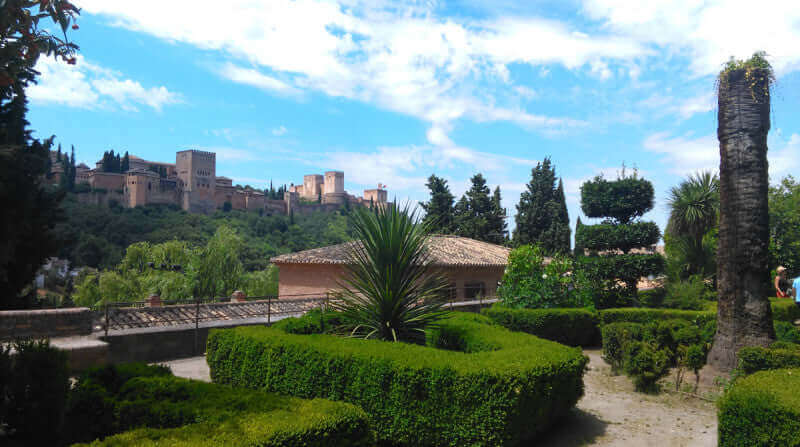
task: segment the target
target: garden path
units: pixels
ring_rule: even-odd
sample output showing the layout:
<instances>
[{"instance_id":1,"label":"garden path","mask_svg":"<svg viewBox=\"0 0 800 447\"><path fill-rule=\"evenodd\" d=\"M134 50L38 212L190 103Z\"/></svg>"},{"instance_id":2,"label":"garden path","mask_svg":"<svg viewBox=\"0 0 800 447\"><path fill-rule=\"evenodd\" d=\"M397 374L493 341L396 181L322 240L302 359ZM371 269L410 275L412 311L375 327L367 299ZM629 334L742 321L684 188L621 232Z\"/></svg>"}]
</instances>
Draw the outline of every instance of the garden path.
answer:
<instances>
[{"instance_id":1,"label":"garden path","mask_svg":"<svg viewBox=\"0 0 800 447\"><path fill-rule=\"evenodd\" d=\"M597 446L694 447L717 446L717 430L716 409L712 402L676 393L664 392L658 395L648 395L635 392L631 381L623 375L612 375L609 367L602 359L600 350L583 350L590 360L589 369L584 377L585 394L571 414L536 445L560 447ZM166 362L177 376L210 381L209 371L204 356ZM714 372L705 370L701 375L701 391L710 391L714 388L713 381Z\"/></svg>"}]
</instances>

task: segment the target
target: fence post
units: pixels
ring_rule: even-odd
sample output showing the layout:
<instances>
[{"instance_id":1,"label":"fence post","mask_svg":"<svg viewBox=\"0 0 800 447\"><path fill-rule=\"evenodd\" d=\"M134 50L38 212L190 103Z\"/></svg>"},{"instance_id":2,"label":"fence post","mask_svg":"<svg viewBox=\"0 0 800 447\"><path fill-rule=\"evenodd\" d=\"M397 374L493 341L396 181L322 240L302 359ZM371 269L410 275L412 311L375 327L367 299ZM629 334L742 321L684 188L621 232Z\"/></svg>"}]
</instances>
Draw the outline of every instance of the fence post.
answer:
<instances>
[{"instance_id":1,"label":"fence post","mask_svg":"<svg viewBox=\"0 0 800 447\"><path fill-rule=\"evenodd\" d=\"M194 349L193 353L195 356L198 354L199 342L199 317L200 299L196 297L195 304L195 320L194 343Z\"/></svg>"},{"instance_id":2,"label":"fence post","mask_svg":"<svg viewBox=\"0 0 800 447\"><path fill-rule=\"evenodd\" d=\"M109 323L109 321L108 302L104 303L105 313L105 317L104 326L105 336L108 337Z\"/></svg>"},{"instance_id":3,"label":"fence post","mask_svg":"<svg viewBox=\"0 0 800 447\"><path fill-rule=\"evenodd\" d=\"M271 295L268 295L267 311L267 321L268 325L271 324Z\"/></svg>"}]
</instances>

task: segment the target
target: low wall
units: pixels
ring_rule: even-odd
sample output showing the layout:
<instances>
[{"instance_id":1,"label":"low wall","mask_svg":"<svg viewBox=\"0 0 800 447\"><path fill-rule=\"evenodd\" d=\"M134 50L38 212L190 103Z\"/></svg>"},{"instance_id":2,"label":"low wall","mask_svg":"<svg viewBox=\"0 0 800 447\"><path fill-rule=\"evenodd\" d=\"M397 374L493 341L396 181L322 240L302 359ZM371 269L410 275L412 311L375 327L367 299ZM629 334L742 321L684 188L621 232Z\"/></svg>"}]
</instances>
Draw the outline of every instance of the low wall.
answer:
<instances>
[{"instance_id":1,"label":"low wall","mask_svg":"<svg viewBox=\"0 0 800 447\"><path fill-rule=\"evenodd\" d=\"M11 340L17 338L43 338L64 337L80 335L89 335L92 331L92 314L89 308L69 308L65 309L24 310L8 311L0 311L0 340Z\"/></svg>"}]
</instances>

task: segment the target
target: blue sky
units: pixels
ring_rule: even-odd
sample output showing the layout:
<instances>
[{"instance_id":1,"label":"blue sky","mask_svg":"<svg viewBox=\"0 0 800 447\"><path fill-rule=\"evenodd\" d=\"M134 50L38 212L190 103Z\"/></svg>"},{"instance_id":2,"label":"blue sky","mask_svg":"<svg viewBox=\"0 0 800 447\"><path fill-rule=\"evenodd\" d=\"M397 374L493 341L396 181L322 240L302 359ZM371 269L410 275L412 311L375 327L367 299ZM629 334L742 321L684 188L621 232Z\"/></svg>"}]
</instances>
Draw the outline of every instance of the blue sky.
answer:
<instances>
[{"instance_id":1,"label":"blue sky","mask_svg":"<svg viewBox=\"0 0 800 447\"><path fill-rule=\"evenodd\" d=\"M655 183L656 208L644 217L665 225L667 191L689 173L719 166L716 130L715 75L730 56L743 58L760 49L768 52L778 77L772 105L772 129L769 140L771 181L800 172L800 10L790 1L770 1L770 6L754 10L750 1L616 0L403 2L294 0L164 1L80 0L80 28L69 35L82 49L75 67L42 58L40 84L30 89L30 122L40 138L54 134L64 146L75 145L79 161L94 163L106 149L128 152L149 160L174 161L175 152L189 147L217 152L217 174L233 178L236 183L258 186L300 183L304 174L344 170L346 190L354 194L383 182L392 198L426 201L425 179L432 173L447 178L457 197L468 187L470 176L481 171L491 186L500 185L513 228L514 206L537 161L550 156L564 181L572 223L579 215L579 184L599 173L614 178L624 163Z\"/></svg>"}]
</instances>

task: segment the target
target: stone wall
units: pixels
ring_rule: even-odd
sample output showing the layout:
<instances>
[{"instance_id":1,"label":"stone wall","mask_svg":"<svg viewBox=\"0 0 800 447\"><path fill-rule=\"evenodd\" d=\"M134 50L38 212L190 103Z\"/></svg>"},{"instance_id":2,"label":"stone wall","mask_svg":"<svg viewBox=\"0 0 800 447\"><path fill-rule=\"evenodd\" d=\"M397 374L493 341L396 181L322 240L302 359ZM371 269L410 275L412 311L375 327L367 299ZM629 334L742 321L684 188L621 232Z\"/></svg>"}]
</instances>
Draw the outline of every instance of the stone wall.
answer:
<instances>
[{"instance_id":1,"label":"stone wall","mask_svg":"<svg viewBox=\"0 0 800 447\"><path fill-rule=\"evenodd\" d=\"M9 311L0 311L0 340L11 340L17 338L44 338L61 337L92 334L92 314L89 308L69 308L63 309L27 310Z\"/></svg>"}]
</instances>

